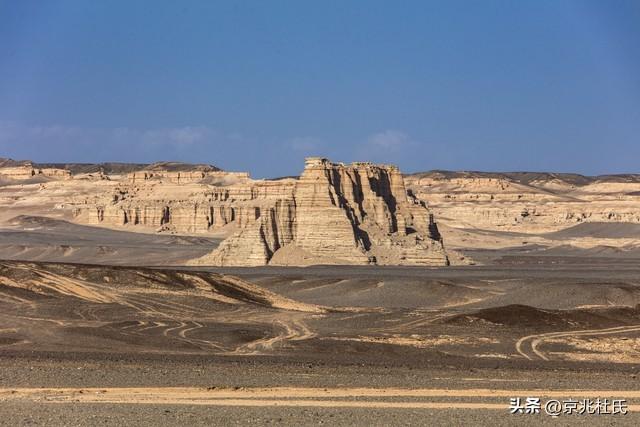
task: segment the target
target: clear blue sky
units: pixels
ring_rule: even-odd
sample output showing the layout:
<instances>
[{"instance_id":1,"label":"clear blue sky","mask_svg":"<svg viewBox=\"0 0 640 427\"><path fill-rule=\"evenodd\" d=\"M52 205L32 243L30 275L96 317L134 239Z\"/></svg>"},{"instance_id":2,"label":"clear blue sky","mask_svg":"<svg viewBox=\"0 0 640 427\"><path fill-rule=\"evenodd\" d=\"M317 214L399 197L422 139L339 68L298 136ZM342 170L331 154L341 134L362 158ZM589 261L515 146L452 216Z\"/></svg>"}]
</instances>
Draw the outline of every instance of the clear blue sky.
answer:
<instances>
[{"instance_id":1,"label":"clear blue sky","mask_svg":"<svg viewBox=\"0 0 640 427\"><path fill-rule=\"evenodd\" d=\"M136 161L175 160L211 163L230 170L247 170L257 177L299 174L304 155L323 155L339 161L368 160L396 163L406 172L433 169L570 171L588 174L640 172L640 1L373 1L84 1L0 1L0 156L41 161Z\"/></svg>"}]
</instances>

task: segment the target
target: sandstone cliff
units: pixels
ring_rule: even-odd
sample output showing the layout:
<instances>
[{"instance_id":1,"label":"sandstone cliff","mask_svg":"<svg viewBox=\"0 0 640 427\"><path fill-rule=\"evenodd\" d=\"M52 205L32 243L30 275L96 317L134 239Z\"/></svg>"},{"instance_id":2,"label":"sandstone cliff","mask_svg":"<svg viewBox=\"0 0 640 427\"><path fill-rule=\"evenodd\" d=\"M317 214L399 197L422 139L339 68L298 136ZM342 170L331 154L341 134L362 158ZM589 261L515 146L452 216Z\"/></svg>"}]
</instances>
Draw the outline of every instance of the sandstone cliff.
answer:
<instances>
[{"instance_id":1,"label":"sandstone cliff","mask_svg":"<svg viewBox=\"0 0 640 427\"><path fill-rule=\"evenodd\" d=\"M120 183L111 195L85 198L74 203L74 216L77 221L87 224L105 226L150 228L154 230L188 234L213 233L229 236L210 254L193 262L196 264L220 265L311 264L323 263L334 264L447 265L449 261L433 218L425 204L407 195L402 175L396 167L364 163L336 164L320 158L311 158L306 161L305 168L299 179L265 180L254 181L243 175L217 171L206 171L209 175L216 174L222 179L215 186L201 180L183 179L164 173L161 178L141 175Z\"/></svg>"},{"instance_id":2,"label":"sandstone cliff","mask_svg":"<svg viewBox=\"0 0 640 427\"><path fill-rule=\"evenodd\" d=\"M44 167L36 165L29 161L13 161L9 159L1 159L3 163L0 163L0 177L3 177L15 180L24 180L36 177L44 177L56 179L71 179L71 172L62 168L52 167Z\"/></svg>"},{"instance_id":3,"label":"sandstone cliff","mask_svg":"<svg viewBox=\"0 0 640 427\"><path fill-rule=\"evenodd\" d=\"M459 228L477 228L489 230L504 230L531 233L552 232L584 222L620 222L639 223L640 177L636 175L589 177L574 174L516 173L505 174L473 172L444 172L439 171L411 175L405 177L409 191L418 198L426 202L437 216L449 225Z\"/></svg>"},{"instance_id":4,"label":"sandstone cliff","mask_svg":"<svg viewBox=\"0 0 640 427\"><path fill-rule=\"evenodd\" d=\"M335 164L320 158L308 158L304 171L293 187L293 197L279 199L274 205L263 210L255 222L242 229L222 243L218 249L193 263L220 265L308 264L321 263L344 264L447 265L448 259L439 237L434 235L435 224L429 225L429 213L425 205L408 199L401 174L396 167L357 163L349 165ZM279 251L288 256L278 256Z\"/></svg>"},{"instance_id":5,"label":"sandstone cliff","mask_svg":"<svg viewBox=\"0 0 640 427\"><path fill-rule=\"evenodd\" d=\"M98 163L38 163L0 158L0 225L20 215L52 217L96 226L136 232L194 235L210 238L211 253L194 263L222 265L390 264L405 265L442 265L450 259L452 263L464 262L457 251L467 254L477 262L487 262L505 253L530 254L551 251L632 256L640 249L640 238L636 231L640 224L640 175L614 175L590 177L573 174L516 172L511 173L457 172L438 171L402 176L395 167L360 163L343 165L316 158L308 159L301 177L272 180L253 180L245 173L224 172L213 166L166 162L150 164ZM446 253L442 247L441 232L447 245Z\"/></svg>"},{"instance_id":6,"label":"sandstone cliff","mask_svg":"<svg viewBox=\"0 0 640 427\"><path fill-rule=\"evenodd\" d=\"M126 176L131 183L153 179L163 179L168 182L179 183L190 183L199 182L209 178L214 180L219 179L242 181L249 179L249 174L244 172L229 172L223 171L214 166L208 165L195 165L173 162L158 162L147 166L143 169L131 172Z\"/></svg>"},{"instance_id":7,"label":"sandstone cliff","mask_svg":"<svg viewBox=\"0 0 640 427\"><path fill-rule=\"evenodd\" d=\"M125 227L149 228L155 231L165 231L183 234L196 234L223 231L231 232L245 227L254 222L280 199L291 199L293 191L293 180L275 182L267 181L250 181L240 184L222 186L199 183L186 183L182 184L161 180L148 180L141 183L120 183L111 194L78 200L74 204L74 215L77 221L85 224L112 227Z\"/></svg>"}]
</instances>

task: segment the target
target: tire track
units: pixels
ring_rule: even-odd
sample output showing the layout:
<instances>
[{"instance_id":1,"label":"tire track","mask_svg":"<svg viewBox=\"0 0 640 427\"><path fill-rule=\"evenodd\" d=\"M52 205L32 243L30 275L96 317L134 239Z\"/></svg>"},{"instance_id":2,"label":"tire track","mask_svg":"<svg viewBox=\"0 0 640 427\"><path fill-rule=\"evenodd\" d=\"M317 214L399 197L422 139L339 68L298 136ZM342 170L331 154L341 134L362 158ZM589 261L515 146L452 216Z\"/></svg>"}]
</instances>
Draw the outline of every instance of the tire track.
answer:
<instances>
[{"instance_id":1,"label":"tire track","mask_svg":"<svg viewBox=\"0 0 640 427\"><path fill-rule=\"evenodd\" d=\"M574 331L567 331L539 334L526 336L521 338L516 342L515 347L517 352L529 360L538 360L549 361L549 358L538 348L546 339L553 338L575 337L582 336L594 336L616 334L620 333L640 331L640 325L633 325L631 326L622 326L610 328Z\"/></svg>"},{"instance_id":2,"label":"tire track","mask_svg":"<svg viewBox=\"0 0 640 427\"><path fill-rule=\"evenodd\" d=\"M534 390L508 389L436 389L331 387L327 388L294 387L254 388L143 387L137 388L0 388L0 402L11 401L86 404L155 404L223 406L288 407L367 408L390 409L444 409L509 410L508 398L525 395L549 398L589 398L596 396L628 400L640 398L640 390L605 390L577 389L558 390L538 389ZM627 407L629 411L640 412L640 404L629 402Z\"/></svg>"}]
</instances>

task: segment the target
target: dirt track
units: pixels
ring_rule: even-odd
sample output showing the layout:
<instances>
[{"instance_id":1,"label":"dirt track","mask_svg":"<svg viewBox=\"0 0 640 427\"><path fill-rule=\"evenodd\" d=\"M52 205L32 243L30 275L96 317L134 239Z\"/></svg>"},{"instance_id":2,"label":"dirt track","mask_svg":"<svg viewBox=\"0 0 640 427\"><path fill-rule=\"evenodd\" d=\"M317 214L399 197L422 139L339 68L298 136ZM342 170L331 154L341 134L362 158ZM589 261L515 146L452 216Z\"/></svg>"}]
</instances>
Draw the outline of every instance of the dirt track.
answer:
<instances>
[{"instance_id":1,"label":"dirt track","mask_svg":"<svg viewBox=\"0 0 640 427\"><path fill-rule=\"evenodd\" d=\"M517 352L530 360L537 358L547 361L550 358L537 348L547 339L552 338L560 338L582 336L596 336L622 334L640 331L640 325L634 325L632 326L624 326L602 329L583 330L579 331L561 332L557 332L526 336L517 341L516 346Z\"/></svg>"}]
</instances>

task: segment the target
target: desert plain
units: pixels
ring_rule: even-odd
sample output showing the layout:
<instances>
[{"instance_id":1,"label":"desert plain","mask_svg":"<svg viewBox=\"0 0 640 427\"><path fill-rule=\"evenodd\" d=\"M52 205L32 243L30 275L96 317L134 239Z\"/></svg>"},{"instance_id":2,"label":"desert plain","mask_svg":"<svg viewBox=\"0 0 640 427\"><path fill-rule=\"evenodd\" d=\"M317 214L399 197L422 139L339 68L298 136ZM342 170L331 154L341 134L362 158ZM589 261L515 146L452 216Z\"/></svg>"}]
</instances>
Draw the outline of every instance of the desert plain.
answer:
<instances>
[{"instance_id":1,"label":"desert plain","mask_svg":"<svg viewBox=\"0 0 640 427\"><path fill-rule=\"evenodd\" d=\"M346 165L309 157L299 176L257 181L244 172L227 172L210 165L158 164L40 164L2 159L0 166L0 425L213 425L217 424L348 425L540 425L637 425L640 421L640 196L640 175L586 176L573 174L452 172L436 171L404 175L394 166L359 163ZM627 415L510 415L509 400L516 397L549 399L614 398L627 401Z\"/></svg>"}]
</instances>

